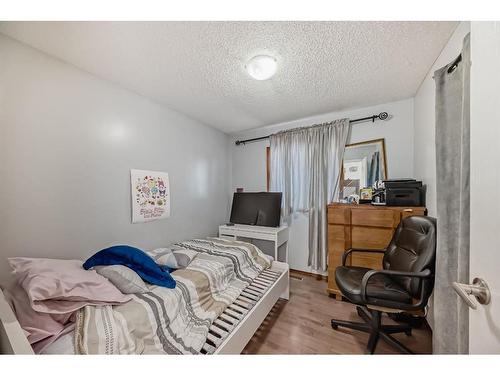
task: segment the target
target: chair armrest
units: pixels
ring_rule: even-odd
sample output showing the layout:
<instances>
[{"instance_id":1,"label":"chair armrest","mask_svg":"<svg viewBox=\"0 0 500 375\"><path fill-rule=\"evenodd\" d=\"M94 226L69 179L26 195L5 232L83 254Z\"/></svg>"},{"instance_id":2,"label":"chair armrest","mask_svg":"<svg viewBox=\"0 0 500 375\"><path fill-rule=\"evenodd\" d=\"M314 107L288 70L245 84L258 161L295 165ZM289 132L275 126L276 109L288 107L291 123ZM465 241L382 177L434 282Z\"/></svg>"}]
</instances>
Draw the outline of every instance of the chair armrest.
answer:
<instances>
[{"instance_id":1,"label":"chair armrest","mask_svg":"<svg viewBox=\"0 0 500 375\"><path fill-rule=\"evenodd\" d=\"M377 274L382 274L391 276L414 277L425 280L432 277L432 272L428 269L420 272L410 272L390 270L372 270L367 272L363 277L361 284L361 290L360 288L362 302L365 304L368 303L367 298L366 292L368 284L370 278ZM422 288L422 296L418 304L411 305L407 304L401 303L401 306L409 309L422 308L421 304L423 301L423 286Z\"/></svg>"},{"instance_id":2,"label":"chair armrest","mask_svg":"<svg viewBox=\"0 0 500 375\"><path fill-rule=\"evenodd\" d=\"M345 251L342 256L342 266L346 266L345 265L347 258L351 253L356 252L363 252L370 253L368 252L375 253L385 253L386 249L364 249L352 248Z\"/></svg>"}]
</instances>

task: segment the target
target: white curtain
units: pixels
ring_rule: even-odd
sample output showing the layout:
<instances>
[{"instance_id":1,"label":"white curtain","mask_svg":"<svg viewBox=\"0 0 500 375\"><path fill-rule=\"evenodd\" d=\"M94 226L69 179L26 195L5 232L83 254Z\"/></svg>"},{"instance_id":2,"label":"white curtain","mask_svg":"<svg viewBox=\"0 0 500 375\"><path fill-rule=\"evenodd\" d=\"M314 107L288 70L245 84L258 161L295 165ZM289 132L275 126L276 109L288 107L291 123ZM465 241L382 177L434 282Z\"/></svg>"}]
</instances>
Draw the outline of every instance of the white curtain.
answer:
<instances>
[{"instance_id":1,"label":"white curtain","mask_svg":"<svg viewBox=\"0 0 500 375\"><path fill-rule=\"evenodd\" d=\"M461 60L454 60L434 73L436 88L435 105L436 127L435 139L436 145L436 170L440 173L436 184L437 200L437 245L434 296L433 352L439 354L467 354L469 341L469 309L451 287L451 282L469 283L470 203L470 72L470 33L464 39Z\"/></svg>"},{"instance_id":2,"label":"white curtain","mask_svg":"<svg viewBox=\"0 0 500 375\"><path fill-rule=\"evenodd\" d=\"M325 271L327 267L327 229L326 206L337 198L341 167L345 146L349 135L350 127L349 119L341 119L329 123L303 128L293 129L275 134L270 137L271 155L271 191L283 192L282 209L282 220L291 225L291 214L298 212L309 212L309 264L313 269Z\"/></svg>"}]
</instances>

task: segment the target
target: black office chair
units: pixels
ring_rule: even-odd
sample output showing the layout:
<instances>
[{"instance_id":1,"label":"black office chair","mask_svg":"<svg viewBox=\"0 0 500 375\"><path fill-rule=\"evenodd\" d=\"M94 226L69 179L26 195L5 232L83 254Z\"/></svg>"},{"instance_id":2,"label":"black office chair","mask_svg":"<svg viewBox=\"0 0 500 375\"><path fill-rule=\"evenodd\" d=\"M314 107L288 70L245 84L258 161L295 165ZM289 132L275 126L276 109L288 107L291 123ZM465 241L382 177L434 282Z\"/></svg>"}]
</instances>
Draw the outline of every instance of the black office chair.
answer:
<instances>
[{"instance_id":1,"label":"black office chair","mask_svg":"<svg viewBox=\"0 0 500 375\"><path fill-rule=\"evenodd\" d=\"M383 254L383 270L374 270L366 268L350 266L345 266L347 257L354 252L365 252L374 250L350 249L343 254L342 265L336 268L335 279L340 291L348 300L357 305L358 315L366 322L362 323L331 319L332 329L336 329L340 326L370 333L370 337L367 345L367 351L373 354L380 337L403 352L408 354L412 353L409 349L389 334L402 332L411 336L411 328L410 324L392 325L381 325L381 313L415 312L421 310L426 306L433 289L436 251L436 219L422 216L412 216L403 219L396 230L390 243L386 250L375 250Z\"/></svg>"}]
</instances>

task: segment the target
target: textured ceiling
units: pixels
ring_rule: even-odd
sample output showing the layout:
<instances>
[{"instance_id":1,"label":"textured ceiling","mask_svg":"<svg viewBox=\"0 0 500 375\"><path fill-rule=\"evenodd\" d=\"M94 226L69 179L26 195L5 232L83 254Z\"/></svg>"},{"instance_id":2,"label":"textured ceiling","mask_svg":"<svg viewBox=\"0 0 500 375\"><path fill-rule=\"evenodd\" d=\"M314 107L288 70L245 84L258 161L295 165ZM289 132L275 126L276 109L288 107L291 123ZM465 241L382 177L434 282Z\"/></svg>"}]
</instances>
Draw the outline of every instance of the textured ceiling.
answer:
<instances>
[{"instance_id":1,"label":"textured ceiling","mask_svg":"<svg viewBox=\"0 0 500 375\"><path fill-rule=\"evenodd\" d=\"M424 77L457 25L457 22L1 22L0 27L1 32L123 87L155 100L223 131L229 133L337 110L383 103L413 96ZM274 77L266 81L256 81L249 77L244 69L245 62L257 54L270 54L278 60L278 70Z\"/></svg>"}]
</instances>

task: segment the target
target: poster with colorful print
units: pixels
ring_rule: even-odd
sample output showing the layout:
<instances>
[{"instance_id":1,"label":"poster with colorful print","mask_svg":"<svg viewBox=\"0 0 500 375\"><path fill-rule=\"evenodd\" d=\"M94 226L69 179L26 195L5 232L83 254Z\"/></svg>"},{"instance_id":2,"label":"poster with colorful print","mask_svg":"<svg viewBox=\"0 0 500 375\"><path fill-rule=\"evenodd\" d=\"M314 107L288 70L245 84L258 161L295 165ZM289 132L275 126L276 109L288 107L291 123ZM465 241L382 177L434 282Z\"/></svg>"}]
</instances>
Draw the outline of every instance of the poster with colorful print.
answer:
<instances>
[{"instance_id":1,"label":"poster with colorful print","mask_svg":"<svg viewBox=\"0 0 500 375\"><path fill-rule=\"evenodd\" d=\"M162 172L131 169L131 176L132 213L132 222L135 223L151 221L170 217L170 194L168 173Z\"/></svg>"}]
</instances>

